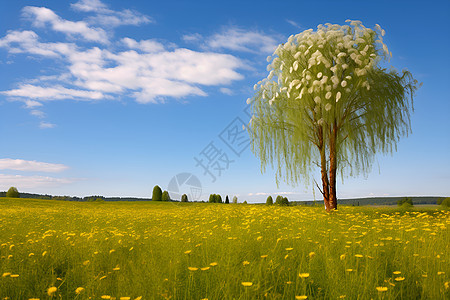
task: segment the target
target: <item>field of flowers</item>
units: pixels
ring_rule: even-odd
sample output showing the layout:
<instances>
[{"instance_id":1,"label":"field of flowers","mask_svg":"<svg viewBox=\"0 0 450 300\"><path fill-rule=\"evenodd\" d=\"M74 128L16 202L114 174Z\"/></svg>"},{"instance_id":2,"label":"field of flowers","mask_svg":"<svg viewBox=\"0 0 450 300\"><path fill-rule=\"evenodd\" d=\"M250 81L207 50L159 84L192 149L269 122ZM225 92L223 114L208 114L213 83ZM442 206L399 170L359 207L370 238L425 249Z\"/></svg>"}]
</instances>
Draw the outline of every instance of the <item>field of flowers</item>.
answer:
<instances>
[{"instance_id":1,"label":"field of flowers","mask_svg":"<svg viewBox=\"0 0 450 300\"><path fill-rule=\"evenodd\" d=\"M260 205L189 203L182 204L141 202L85 203L41 200L0 198L0 299L285 299L449 299L450 263L450 212L437 209L401 210L397 208L340 207L336 213L328 214L318 207L285 207Z\"/></svg>"}]
</instances>

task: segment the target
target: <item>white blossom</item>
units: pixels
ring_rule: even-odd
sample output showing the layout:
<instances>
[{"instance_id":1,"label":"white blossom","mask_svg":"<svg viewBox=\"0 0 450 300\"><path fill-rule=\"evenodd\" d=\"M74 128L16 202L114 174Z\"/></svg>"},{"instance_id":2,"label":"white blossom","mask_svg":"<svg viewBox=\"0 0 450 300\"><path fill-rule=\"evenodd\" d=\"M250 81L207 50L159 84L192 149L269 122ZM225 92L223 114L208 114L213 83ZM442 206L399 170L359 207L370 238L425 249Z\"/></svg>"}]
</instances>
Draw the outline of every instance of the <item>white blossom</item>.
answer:
<instances>
[{"instance_id":1,"label":"white blossom","mask_svg":"<svg viewBox=\"0 0 450 300\"><path fill-rule=\"evenodd\" d=\"M332 108L332 105L329 103L328 102L325 106L325 110L328 111Z\"/></svg>"},{"instance_id":2,"label":"white blossom","mask_svg":"<svg viewBox=\"0 0 450 300\"><path fill-rule=\"evenodd\" d=\"M246 101L247 104L250 104L251 103L251 99L249 97Z\"/></svg>"},{"instance_id":3,"label":"white blossom","mask_svg":"<svg viewBox=\"0 0 450 300\"><path fill-rule=\"evenodd\" d=\"M327 92L325 96L326 99L330 99L332 95L332 93L331 92Z\"/></svg>"},{"instance_id":4,"label":"white blossom","mask_svg":"<svg viewBox=\"0 0 450 300\"><path fill-rule=\"evenodd\" d=\"M322 76L322 72L320 72L317 74L317 78L320 79Z\"/></svg>"},{"instance_id":5,"label":"white blossom","mask_svg":"<svg viewBox=\"0 0 450 300\"><path fill-rule=\"evenodd\" d=\"M298 69L298 61L294 61L293 66L293 68L296 72Z\"/></svg>"},{"instance_id":6,"label":"white blossom","mask_svg":"<svg viewBox=\"0 0 450 300\"><path fill-rule=\"evenodd\" d=\"M347 86L347 83L344 79L341 83L342 88L343 87Z\"/></svg>"},{"instance_id":7,"label":"white blossom","mask_svg":"<svg viewBox=\"0 0 450 300\"><path fill-rule=\"evenodd\" d=\"M321 102L321 98L318 96L317 95L314 99L315 103L318 104Z\"/></svg>"},{"instance_id":8,"label":"white blossom","mask_svg":"<svg viewBox=\"0 0 450 300\"><path fill-rule=\"evenodd\" d=\"M341 97L341 92L338 91L336 94L336 102L338 102Z\"/></svg>"}]
</instances>

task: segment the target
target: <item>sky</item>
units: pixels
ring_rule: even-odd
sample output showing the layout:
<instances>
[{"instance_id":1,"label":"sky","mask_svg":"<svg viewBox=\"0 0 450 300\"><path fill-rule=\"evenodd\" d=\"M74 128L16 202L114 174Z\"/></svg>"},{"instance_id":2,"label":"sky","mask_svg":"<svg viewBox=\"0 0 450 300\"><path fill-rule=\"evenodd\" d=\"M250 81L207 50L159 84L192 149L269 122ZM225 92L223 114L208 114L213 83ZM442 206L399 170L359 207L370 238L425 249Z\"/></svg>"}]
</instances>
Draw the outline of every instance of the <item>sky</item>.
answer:
<instances>
[{"instance_id":1,"label":"sky","mask_svg":"<svg viewBox=\"0 0 450 300\"><path fill-rule=\"evenodd\" d=\"M412 118L412 134L401 140L394 155L378 155L369 175L338 180L338 198L385 196L450 196L450 127L449 70L450 66L449 1L379 1L363 2L347 1L294 1L133 1L105 0L41 1L0 1L0 192L14 186L22 192L78 196L97 195L131 197L150 197L154 186L159 185L175 198L178 193L187 193L191 199L207 200L210 193L237 196L239 202L264 202L268 195L285 195L291 200L319 200L321 195L311 184L312 177L295 187L282 182L277 186L273 168L261 173L260 162L250 150L248 135L241 127L250 120L246 99L253 95L253 85L267 76L267 56L290 36L325 23L345 24L345 19L360 20L365 27L374 28L377 23L386 31L384 41L393 55L390 64L398 70L408 69L423 86L417 91ZM316 180L321 180L317 169Z\"/></svg>"}]
</instances>

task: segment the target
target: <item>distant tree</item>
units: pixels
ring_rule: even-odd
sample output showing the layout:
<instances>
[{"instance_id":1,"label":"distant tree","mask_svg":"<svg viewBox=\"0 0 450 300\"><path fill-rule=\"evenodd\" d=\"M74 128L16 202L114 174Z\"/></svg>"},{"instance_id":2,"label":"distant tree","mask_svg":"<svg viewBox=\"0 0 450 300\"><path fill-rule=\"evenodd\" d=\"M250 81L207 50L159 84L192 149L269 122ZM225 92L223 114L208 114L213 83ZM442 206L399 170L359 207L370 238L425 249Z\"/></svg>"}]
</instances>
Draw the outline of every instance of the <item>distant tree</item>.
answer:
<instances>
[{"instance_id":1,"label":"distant tree","mask_svg":"<svg viewBox=\"0 0 450 300\"><path fill-rule=\"evenodd\" d=\"M273 205L273 200L272 196L268 196L267 201L266 199L266 204L269 205Z\"/></svg>"},{"instance_id":2,"label":"distant tree","mask_svg":"<svg viewBox=\"0 0 450 300\"><path fill-rule=\"evenodd\" d=\"M20 196L20 195L17 188L15 187L10 187L8 191L6 193L6 197L15 198L19 198Z\"/></svg>"},{"instance_id":3,"label":"distant tree","mask_svg":"<svg viewBox=\"0 0 450 300\"><path fill-rule=\"evenodd\" d=\"M225 204L229 204L229 199L228 195L226 195Z\"/></svg>"},{"instance_id":4,"label":"distant tree","mask_svg":"<svg viewBox=\"0 0 450 300\"><path fill-rule=\"evenodd\" d=\"M162 201L162 192L161 188L157 185L153 188L152 201Z\"/></svg>"},{"instance_id":5,"label":"distant tree","mask_svg":"<svg viewBox=\"0 0 450 300\"><path fill-rule=\"evenodd\" d=\"M285 206L289 206L289 202L287 197L283 197L281 201L281 205Z\"/></svg>"},{"instance_id":6,"label":"distant tree","mask_svg":"<svg viewBox=\"0 0 450 300\"><path fill-rule=\"evenodd\" d=\"M280 195L279 194L276 198L275 204L280 205L282 204L283 197Z\"/></svg>"},{"instance_id":7,"label":"distant tree","mask_svg":"<svg viewBox=\"0 0 450 300\"><path fill-rule=\"evenodd\" d=\"M444 207L450 207L450 197L448 197L442 200L441 201L440 205Z\"/></svg>"},{"instance_id":8,"label":"distant tree","mask_svg":"<svg viewBox=\"0 0 450 300\"><path fill-rule=\"evenodd\" d=\"M244 201L243 204L247 204L247 201Z\"/></svg>"},{"instance_id":9,"label":"distant tree","mask_svg":"<svg viewBox=\"0 0 450 300\"><path fill-rule=\"evenodd\" d=\"M215 203L215 194L210 194L209 199L209 203Z\"/></svg>"},{"instance_id":10,"label":"distant tree","mask_svg":"<svg viewBox=\"0 0 450 300\"><path fill-rule=\"evenodd\" d=\"M162 194L161 200L164 201L170 201L171 199L170 200L170 196L168 192L169 191L164 191Z\"/></svg>"},{"instance_id":11,"label":"distant tree","mask_svg":"<svg viewBox=\"0 0 450 300\"><path fill-rule=\"evenodd\" d=\"M185 194L183 194L181 198L181 202L188 202L188 196Z\"/></svg>"},{"instance_id":12,"label":"distant tree","mask_svg":"<svg viewBox=\"0 0 450 300\"><path fill-rule=\"evenodd\" d=\"M413 206L413 202L411 197L406 197L399 199L397 202L398 206L410 207Z\"/></svg>"},{"instance_id":13,"label":"distant tree","mask_svg":"<svg viewBox=\"0 0 450 300\"><path fill-rule=\"evenodd\" d=\"M233 199L233 204L237 204L238 203L238 199L237 196L234 196Z\"/></svg>"},{"instance_id":14,"label":"distant tree","mask_svg":"<svg viewBox=\"0 0 450 300\"><path fill-rule=\"evenodd\" d=\"M222 199L220 195L216 194L215 197L215 198L216 201L214 202L218 203L222 203Z\"/></svg>"}]
</instances>

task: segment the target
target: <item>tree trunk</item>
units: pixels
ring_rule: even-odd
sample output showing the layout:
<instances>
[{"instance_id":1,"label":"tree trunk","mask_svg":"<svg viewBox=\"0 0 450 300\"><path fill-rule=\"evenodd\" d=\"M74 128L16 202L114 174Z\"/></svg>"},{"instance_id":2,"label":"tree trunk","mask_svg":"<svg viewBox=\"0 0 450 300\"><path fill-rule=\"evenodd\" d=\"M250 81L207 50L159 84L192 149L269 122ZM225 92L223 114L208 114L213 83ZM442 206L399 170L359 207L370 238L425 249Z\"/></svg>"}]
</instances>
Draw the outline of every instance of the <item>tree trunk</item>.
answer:
<instances>
[{"instance_id":1,"label":"tree trunk","mask_svg":"<svg viewBox=\"0 0 450 300\"><path fill-rule=\"evenodd\" d=\"M336 148L337 130L336 126L336 122L335 122L331 133L330 140L330 159L329 182L330 189L329 196L329 206L327 210L327 211L331 211L337 209L336 185L336 173L337 169Z\"/></svg>"},{"instance_id":2,"label":"tree trunk","mask_svg":"<svg viewBox=\"0 0 450 300\"><path fill-rule=\"evenodd\" d=\"M328 179L327 164L325 149L324 143L323 132L322 128L320 127L318 132L319 142L319 148L321 159L321 172L322 188L322 192L326 211L330 211L330 195L329 190L330 192L330 187Z\"/></svg>"}]
</instances>

